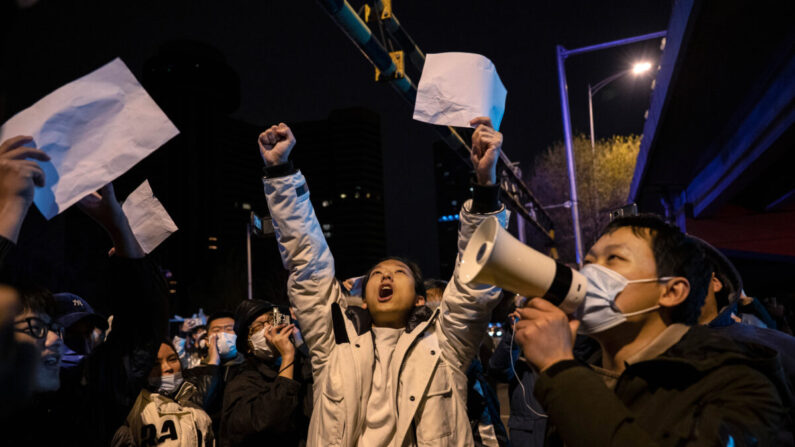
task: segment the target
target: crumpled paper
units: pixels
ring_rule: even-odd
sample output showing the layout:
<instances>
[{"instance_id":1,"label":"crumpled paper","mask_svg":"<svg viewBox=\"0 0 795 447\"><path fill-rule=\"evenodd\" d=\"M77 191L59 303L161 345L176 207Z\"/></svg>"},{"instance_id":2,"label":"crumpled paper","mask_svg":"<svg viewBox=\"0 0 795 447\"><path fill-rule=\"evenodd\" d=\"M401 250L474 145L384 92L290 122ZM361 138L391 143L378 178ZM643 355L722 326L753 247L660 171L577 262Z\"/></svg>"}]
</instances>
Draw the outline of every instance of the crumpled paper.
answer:
<instances>
[{"instance_id":1,"label":"crumpled paper","mask_svg":"<svg viewBox=\"0 0 795 447\"><path fill-rule=\"evenodd\" d=\"M59 88L11 118L0 129L0 142L17 135L33 136L35 145L50 156L50 162L39 162L47 176L45 186L35 190L34 202L45 218L50 219L77 202L83 197L115 179L178 134L178 130L143 88L121 59L118 58L93 72Z\"/></svg>"},{"instance_id":2,"label":"crumpled paper","mask_svg":"<svg viewBox=\"0 0 795 447\"><path fill-rule=\"evenodd\" d=\"M484 56L471 53L453 52L449 53L427 54L418 88L413 118L419 121L435 124L462 127L470 127L470 120L479 116L487 116L491 118L494 129L498 131L505 109L505 103L507 92L492 62Z\"/></svg>"},{"instance_id":3,"label":"crumpled paper","mask_svg":"<svg viewBox=\"0 0 795 447\"><path fill-rule=\"evenodd\" d=\"M137 188L132 192L122 204L122 209L127 218L133 233L142 248L147 254L151 252L172 234L178 230L178 228L161 203L155 196L147 179Z\"/></svg>"}]
</instances>

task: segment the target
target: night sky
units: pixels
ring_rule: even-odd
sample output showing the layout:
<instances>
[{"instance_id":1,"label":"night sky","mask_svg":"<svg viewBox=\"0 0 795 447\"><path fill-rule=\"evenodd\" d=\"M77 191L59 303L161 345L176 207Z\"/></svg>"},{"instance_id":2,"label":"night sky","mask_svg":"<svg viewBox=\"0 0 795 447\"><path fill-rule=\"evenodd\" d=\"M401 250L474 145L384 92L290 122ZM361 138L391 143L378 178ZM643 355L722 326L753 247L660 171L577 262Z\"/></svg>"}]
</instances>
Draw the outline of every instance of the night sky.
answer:
<instances>
[{"instance_id":1,"label":"night sky","mask_svg":"<svg viewBox=\"0 0 795 447\"><path fill-rule=\"evenodd\" d=\"M387 85L373 83L373 68L314 0L273 0L107 1L42 0L29 9L17 10L8 0L3 5L3 86L5 103L0 112L2 122L54 89L120 56L139 77L144 61L153 55L163 41L188 38L209 43L225 54L228 63L241 77L242 101L233 117L257 124L324 119L332 109L364 105L382 116L388 246L390 253L411 256L432 272L437 261L436 230L432 143L437 139L430 125L411 120L412 109ZM507 155L527 170L535 154L562 137L554 46L561 43L568 49L666 29L672 1L552 1L458 0L409 1L393 0L396 17L425 53L463 51L483 54L492 60L509 92L502 127ZM571 58L567 64L574 129L587 134L588 126L586 83L596 82L630 66L639 56L656 62L659 57L659 40ZM650 79L634 80L627 76L600 92L595 103L597 136L641 132L650 94ZM420 76L409 72L416 84Z\"/></svg>"}]
</instances>

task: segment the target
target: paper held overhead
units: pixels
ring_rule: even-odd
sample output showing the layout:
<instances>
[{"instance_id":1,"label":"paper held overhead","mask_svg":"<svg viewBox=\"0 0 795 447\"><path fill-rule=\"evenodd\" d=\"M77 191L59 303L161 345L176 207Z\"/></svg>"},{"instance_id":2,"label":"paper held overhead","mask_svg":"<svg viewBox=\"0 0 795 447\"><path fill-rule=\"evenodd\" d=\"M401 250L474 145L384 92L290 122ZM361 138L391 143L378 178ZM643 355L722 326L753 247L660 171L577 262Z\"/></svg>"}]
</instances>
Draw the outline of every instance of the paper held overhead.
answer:
<instances>
[{"instance_id":1,"label":"paper held overhead","mask_svg":"<svg viewBox=\"0 0 795 447\"><path fill-rule=\"evenodd\" d=\"M31 135L34 139L33 144L51 157L50 162L40 162L46 176L45 186L36 189L34 202L45 218L49 220L85 196L117 178L179 133L177 129L142 87L121 59L117 58L99 69L59 88L11 118L0 129L0 141L19 135Z\"/></svg>"},{"instance_id":2,"label":"paper held overhead","mask_svg":"<svg viewBox=\"0 0 795 447\"><path fill-rule=\"evenodd\" d=\"M498 130L504 113L507 92L498 75L494 64L487 58L481 55L469 53L451 52L453 53L427 54L417 93L413 118L419 121L435 124L470 128L469 121L477 116L489 116L495 129Z\"/></svg>"},{"instance_id":3,"label":"paper held overhead","mask_svg":"<svg viewBox=\"0 0 795 447\"><path fill-rule=\"evenodd\" d=\"M136 239L146 253L150 253L173 233L177 231L177 227L161 203L155 196L147 179L129 195L122 205L122 209L127 218L133 233Z\"/></svg>"}]
</instances>

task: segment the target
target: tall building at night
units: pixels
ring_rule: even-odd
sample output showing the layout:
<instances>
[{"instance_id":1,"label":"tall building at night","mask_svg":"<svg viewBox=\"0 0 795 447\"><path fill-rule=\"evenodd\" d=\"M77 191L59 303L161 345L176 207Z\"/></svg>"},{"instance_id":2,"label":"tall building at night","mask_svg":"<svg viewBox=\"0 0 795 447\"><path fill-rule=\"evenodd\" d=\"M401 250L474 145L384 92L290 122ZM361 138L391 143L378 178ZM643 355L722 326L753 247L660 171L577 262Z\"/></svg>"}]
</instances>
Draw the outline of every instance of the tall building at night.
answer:
<instances>
[{"instance_id":1,"label":"tall building at night","mask_svg":"<svg viewBox=\"0 0 795 447\"><path fill-rule=\"evenodd\" d=\"M325 120L289 123L298 141L292 157L296 165L307 178L313 205L335 259L338 278L342 279L364 274L367 269L386 255L386 246L383 189L383 171L380 126L380 117L375 113L361 107L334 111Z\"/></svg>"},{"instance_id":2,"label":"tall building at night","mask_svg":"<svg viewBox=\"0 0 795 447\"><path fill-rule=\"evenodd\" d=\"M433 145L434 161L434 170L436 189L437 226L441 278L446 279L450 278L454 269L457 252L458 222L460 208L465 201L471 197L472 169L443 141L438 141Z\"/></svg>"},{"instance_id":3,"label":"tall building at night","mask_svg":"<svg viewBox=\"0 0 795 447\"><path fill-rule=\"evenodd\" d=\"M172 273L173 310L181 314L188 313L202 307L207 311L231 309L247 296L247 268L246 231L250 211L265 214L266 208L261 181L263 164L255 144L262 127L230 118L239 101L239 82L236 74L226 63L224 56L211 47L197 42L184 41L165 44L145 65L142 81L147 89L180 130L181 134L121 178L120 182L134 184L144 178L149 179L155 192L180 228L154 253L161 266ZM252 243L253 297L285 302L284 275L274 238L253 238Z\"/></svg>"}]
</instances>

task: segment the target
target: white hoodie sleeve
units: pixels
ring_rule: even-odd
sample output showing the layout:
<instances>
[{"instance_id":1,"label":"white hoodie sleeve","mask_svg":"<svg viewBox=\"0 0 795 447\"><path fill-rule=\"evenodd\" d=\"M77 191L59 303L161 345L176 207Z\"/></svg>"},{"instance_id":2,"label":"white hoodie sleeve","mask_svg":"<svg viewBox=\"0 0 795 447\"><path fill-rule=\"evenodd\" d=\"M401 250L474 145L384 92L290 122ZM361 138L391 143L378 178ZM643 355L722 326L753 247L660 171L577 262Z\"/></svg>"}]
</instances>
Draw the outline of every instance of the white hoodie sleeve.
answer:
<instances>
[{"instance_id":1,"label":"white hoodie sleeve","mask_svg":"<svg viewBox=\"0 0 795 447\"><path fill-rule=\"evenodd\" d=\"M487 218L496 216L504 227L507 221L507 214L504 206L492 213L478 214L470 212L472 201L468 200L461 209L458 239L458 251L454 273L444 292L441 307L441 317L439 323L441 327L440 347L445 358L450 365L454 365L463 372L467 369L478 349L486 331L491 314L500 297L501 289L493 286L478 284L467 285L459 276L460 262L470 238L479 224Z\"/></svg>"},{"instance_id":2,"label":"white hoodie sleeve","mask_svg":"<svg viewBox=\"0 0 795 447\"><path fill-rule=\"evenodd\" d=\"M310 351L313 371L316 377L325 365L335 344L331 315L331 304L337 302L344 309L346 305L341 287L335 276L334 261L310 201L309 192L305 178L300 171L290 175L264 179L264 188L283 264L289 272L288 295L291 303L296 309L296 313L304 339Z\"/></svg>"}]
</instances>

